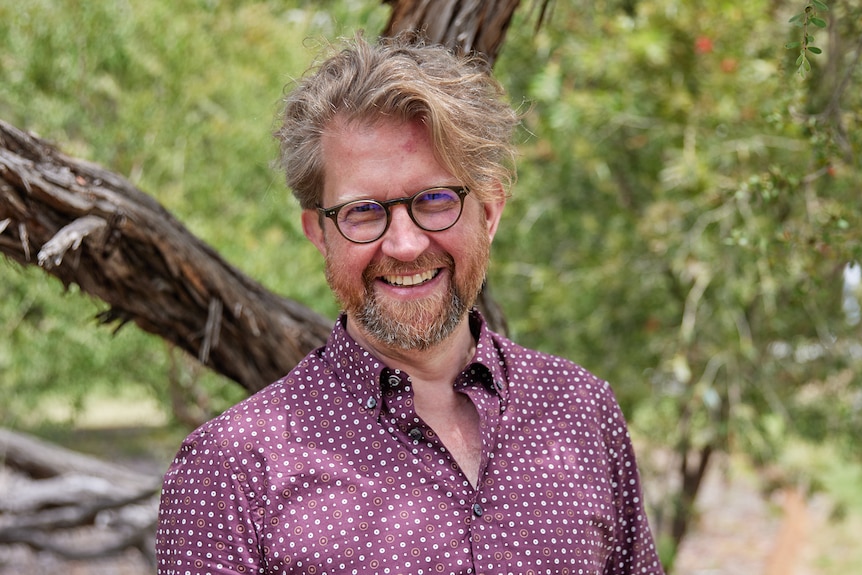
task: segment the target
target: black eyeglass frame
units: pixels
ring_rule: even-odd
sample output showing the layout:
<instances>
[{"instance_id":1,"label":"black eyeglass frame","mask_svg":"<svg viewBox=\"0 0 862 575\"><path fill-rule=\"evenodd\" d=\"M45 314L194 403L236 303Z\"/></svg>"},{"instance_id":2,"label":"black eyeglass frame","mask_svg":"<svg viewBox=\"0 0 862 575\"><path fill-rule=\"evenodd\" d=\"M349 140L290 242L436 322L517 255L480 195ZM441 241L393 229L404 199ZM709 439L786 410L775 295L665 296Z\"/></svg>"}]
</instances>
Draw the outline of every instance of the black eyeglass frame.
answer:
<instances>
[{"instance_id":1,"label":"black eyeglass frame","mask_svg":"<svg viewBox=\"0 0 862 575\"><path fill-rule=\"evenodd\" d=\"M367 199L352 200L329 208L316 207L321 219L326 218L331 219L342 237L353 243L364 244L375 242L385 235L391 223L391 212L390 208L402 204L406 206L409 217L418 228L430 232L437 232L446 230L454 226L459 220L463 213L464 199L470 193L469 189L463 186L433 186L417 192L411 196L382 201ZM446 189L455 193L459 198L460 202L459 213L452 223L442 228L436 229L427 228L418 222L413 213L413 202L418 196L436 189ZM376 204L382 207L386 215L386 224L378 236L370 240L358 241L347 236L341 229L338 223L337 216L342 209L353 204L367 202Z\"/></svg>"}]
</instances>

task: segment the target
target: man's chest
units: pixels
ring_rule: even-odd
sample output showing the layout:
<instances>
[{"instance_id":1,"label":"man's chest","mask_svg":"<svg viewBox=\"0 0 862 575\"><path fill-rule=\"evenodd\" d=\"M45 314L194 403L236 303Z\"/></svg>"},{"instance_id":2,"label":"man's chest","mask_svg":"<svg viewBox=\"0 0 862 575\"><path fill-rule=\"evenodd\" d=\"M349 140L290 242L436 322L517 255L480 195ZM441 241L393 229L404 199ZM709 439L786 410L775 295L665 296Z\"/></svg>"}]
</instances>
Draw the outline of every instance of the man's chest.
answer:
<instances>
[{"instance_id":1,"label":"man's chest","mask_svg":"<svg viewBox=\"0 0 862 575\"><path fill-rule=\"evenodd\" d=\"M270 458L266 489L261 490L260 537L270 573L521 573L516 565L549 565L539 572L555 572L560 565L598 566L604 562L612 536L615 512L610 482L599 473L604 450L596 438L557 433L536 439L535 423L503 418L485 455L478 490L471 487L446 449L431 436L417 440L386 423L363 424L357 429L336 431L328 427L285 443L279 458Z\"/></svg>"}]
</instances>

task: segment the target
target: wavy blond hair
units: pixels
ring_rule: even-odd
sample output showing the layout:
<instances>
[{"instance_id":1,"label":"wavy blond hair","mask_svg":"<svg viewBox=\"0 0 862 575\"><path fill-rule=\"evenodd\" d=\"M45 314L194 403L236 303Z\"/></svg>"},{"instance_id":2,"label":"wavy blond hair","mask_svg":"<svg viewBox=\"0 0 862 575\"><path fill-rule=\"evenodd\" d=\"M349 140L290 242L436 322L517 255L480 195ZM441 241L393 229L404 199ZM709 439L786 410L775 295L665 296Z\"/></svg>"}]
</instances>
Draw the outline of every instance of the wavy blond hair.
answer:
<instances>
[{"instance_id":1,"label":"wavy blond hair","mask_svg":"<svg viewBox=\"0 0 862 575\"><path fill-rule=\"evenodd\" d=\"M287 183L303 209L314 209L322 196L324 173L321 145L322 134L336 116L345 121L371 124L385 118L407 121L419 119L428 125L437 160L481 201L499 200L499 181L506 196L515 180L513 132L520 119L505 99L502 87L490 74L484 60L476 56L459 56L441 46L425 44L414 34L403 34L371 44L359 34L344 43L343 48L311 69L284 98L280 124L273 134L280 144L279 165L285 171Z\"/></svg>"}]
</instances>

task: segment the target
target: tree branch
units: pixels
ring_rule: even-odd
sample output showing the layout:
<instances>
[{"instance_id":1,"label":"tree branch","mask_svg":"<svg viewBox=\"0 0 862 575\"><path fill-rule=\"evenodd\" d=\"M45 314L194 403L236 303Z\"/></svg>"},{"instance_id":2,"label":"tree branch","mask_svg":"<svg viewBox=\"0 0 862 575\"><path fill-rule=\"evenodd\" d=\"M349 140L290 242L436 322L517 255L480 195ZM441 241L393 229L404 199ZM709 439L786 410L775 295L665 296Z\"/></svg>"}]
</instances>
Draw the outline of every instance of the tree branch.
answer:
<instances>
[{"instance_id":1,"label":"tree branch","mask_svg":"<svg viewBox=\"0 0 862 575\"><path fill-rule=\"evenodd\" d=\"M212 369L234 380L252 393L281 376L327 338L332 322L294 301L276 296L223 260L213 249L194 236L164 208L120 176L95 165L67 157L47 143L0 120L0 252L22 265L38 265L67 285L77 283L83 291L108 303L111 307L99 317L104 322L131 322L187 351Z\"/></svg>"},{"instance_id":2,"label":"tree branch","mask_svg":"<svg viewBox=\"0 0 862 575\"><path fill-rule=\"evenodd\" d=\"M153 561L151 549L158 509L160 477L137 473L124 467L71 451L22 433L0 428L0 544L24 544L35 550L49 551L69 559L84 559L116 554L130 547L138 548L149 562Z\"/></svg>"}]
</instances>

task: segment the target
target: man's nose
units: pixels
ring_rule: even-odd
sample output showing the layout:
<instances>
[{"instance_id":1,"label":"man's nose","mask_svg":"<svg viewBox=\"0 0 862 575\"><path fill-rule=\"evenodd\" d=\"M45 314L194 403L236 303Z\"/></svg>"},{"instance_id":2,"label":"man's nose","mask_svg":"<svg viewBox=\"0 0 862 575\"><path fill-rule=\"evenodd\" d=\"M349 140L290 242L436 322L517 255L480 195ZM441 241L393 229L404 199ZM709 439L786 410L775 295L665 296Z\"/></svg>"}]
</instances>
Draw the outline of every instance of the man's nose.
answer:
<instances>
[{"instance_id":1,"label":"man's nose","mask_svg":"<svg viewBox=\"0 0 862 575\"><path fill-rule=\"evenodd\" d=\"M382 249L385 255L403 261L411 261L415 259L427 249L430 243L428 232L422 229L411 219L406 205L397 205L390 208L390 225L383 237L382 244Z\"/></svg>"}]
</instances>

